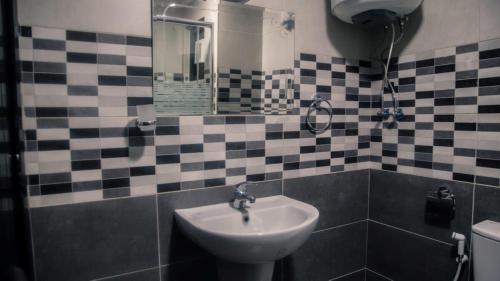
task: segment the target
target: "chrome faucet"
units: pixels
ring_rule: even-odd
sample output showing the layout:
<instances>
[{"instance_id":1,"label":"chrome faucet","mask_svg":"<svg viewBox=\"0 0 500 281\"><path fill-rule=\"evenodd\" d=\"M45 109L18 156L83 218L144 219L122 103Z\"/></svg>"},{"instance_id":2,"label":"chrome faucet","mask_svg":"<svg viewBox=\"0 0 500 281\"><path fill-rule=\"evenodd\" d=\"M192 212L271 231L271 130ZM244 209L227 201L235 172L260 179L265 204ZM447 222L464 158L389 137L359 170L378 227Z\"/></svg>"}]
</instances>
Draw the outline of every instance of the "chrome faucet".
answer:
<instances>
[{"instance_id":1,"label":"chrome faucet","mask_svg":"<svg viewBox=\"0 0 500 281\"><path fill-rule=\"evenodd\" d=\"M237 209L243 209L248 207L246 202L255 203L256 199L255 196L248 194L247 187L250 184L247 182L242 182L244 183L237 184L235 188L234 195L233 207Z\"/></svg>"}]
</instances>

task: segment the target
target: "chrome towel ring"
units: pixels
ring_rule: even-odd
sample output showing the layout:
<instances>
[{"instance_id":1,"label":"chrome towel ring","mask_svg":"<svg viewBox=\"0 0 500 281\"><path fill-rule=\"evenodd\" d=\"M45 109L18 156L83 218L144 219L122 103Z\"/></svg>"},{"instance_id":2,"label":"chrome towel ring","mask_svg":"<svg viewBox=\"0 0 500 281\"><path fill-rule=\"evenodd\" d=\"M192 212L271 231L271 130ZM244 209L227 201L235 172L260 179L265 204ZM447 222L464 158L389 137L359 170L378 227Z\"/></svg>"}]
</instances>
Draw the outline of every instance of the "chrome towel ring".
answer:
<instances>
[{"instance_id":1,"label":"chrome towel ring","mask_svg":"<svg viewBox=\"0 0 500 281\"><path fill-rule=\"evenodd\" d=\"M306 117L306 123L309 129L313 132L317 134L320 134L324 132L330 128L332 122L333 114L333 109L332 105L330 101L324 98L320 97L316 97L311 103L309 106ZM319 109L325 110L329 113L329 118L328 123L324 126L320 128L316 128L310 121L310 117L311 113L315 110L317 111ZM321 102L325 102L328 106L330 108L321 107Z\"/></svg>"}]
</instances>

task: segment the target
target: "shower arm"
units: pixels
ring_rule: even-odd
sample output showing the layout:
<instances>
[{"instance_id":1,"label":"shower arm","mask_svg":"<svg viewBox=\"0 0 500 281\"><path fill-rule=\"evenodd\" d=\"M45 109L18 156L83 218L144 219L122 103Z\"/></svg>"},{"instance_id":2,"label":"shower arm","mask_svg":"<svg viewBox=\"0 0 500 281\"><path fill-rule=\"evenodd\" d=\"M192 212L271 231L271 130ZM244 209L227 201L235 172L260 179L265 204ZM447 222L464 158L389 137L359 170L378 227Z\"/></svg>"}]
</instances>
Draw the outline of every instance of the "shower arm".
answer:
<instances>
[{"instance_id":1,"label":"shower arm","mask_svg":"<svg viewBox=\"0 0 500 281\"><path fill-rule=\"evenodd\" d=\"M167 11L171 8L176 8L176 7L180 8L197 9L211 11L215 11L217 10L204 8L190 6L188 5L174 3L170 3L163 11L162 14L157 16L158 17L166 17L167 15L166 16Z\"/></svg>"}]
</instances>

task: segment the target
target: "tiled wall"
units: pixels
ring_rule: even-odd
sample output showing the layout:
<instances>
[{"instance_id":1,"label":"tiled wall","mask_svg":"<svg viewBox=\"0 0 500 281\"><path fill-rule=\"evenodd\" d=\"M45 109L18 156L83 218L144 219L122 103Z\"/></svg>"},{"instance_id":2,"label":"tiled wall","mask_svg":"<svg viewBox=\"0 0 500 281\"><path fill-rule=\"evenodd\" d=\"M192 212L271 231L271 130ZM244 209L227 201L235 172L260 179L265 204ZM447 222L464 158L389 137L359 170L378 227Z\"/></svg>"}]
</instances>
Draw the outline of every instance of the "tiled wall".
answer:
<instances>
[{"instance_id":1,"label":"tiled wall","mask_svg":"<svg viewBox=\"0 0 500 281\"><path fill-rule=\"evenodd\" d=\"M239 69L219 69L218 80L218 97L217 108L219 114L273 114L275 115L292 113L294 108L293 91L293 70L287 69L268 71L247 71Z\"/></svg>"},{"instance_id":2,"label":"tiled wall","mask_svg":"<svg viewBox=\"0 0 500 281\"><path fill-rule=\"evenodd\" d=\"M198 189L100 201L35 208L31 208L35 269L38 281L70 280L74 281L95 280L202 281L217 281L215 258L186 237L178 228L174 219L174 210L227 202L233 197L233 186ZM294 254L276 263L273 281L287 281L364 280L366 246L369 170L361 170L293 179L267 181L249 187L249 192L258 198L282 194L314 205L321 213L319 222L310 239Z\"/></svg>"},{"instance_id":3,"label":"tiled wall","mask_svg":"<svg viewBox=\"0 0 500 281\"><path fill-rule=\"evenodd\" d=\"M368 233L367 269L370 277L366 280L379 280L410 281L424 280L428 281L451 280L455 274L457 266L455 259L456 255L456 241L451 240L451 233L456 232L464 234L469 242L471 241L471 226L486 219L500 221L500 188L470 183L429 178L386 171L370 170L370 191ZM456 205L456 212L454 218L450 221L428 220L425 197L428 193L436 191L439 186L446 186L455 195ZM464 265L460 281L473 280L472 271L472 262L469 258L469 262ZM466 254L471 258L471 245L467 243Z\"/></svg>"},{"instance_id":4,"label":"tiled wall","mask_svg":"<svg viewBox=\"0 0 500 281\"><path fill-rule=\"evenodd\" d=\"M39 27L21 27L20 54L23 67L21 88L23 103L23 124L26 140L26 151L23 157L28 183L31 206L99 200L106 198L151 194L160 192L227 185L247 180L256 181L306 176L363 168L369 164L370 142L369 122L370 116L369 101L371 92L369 71L370 63L302 53L296 62L294 95L301 114L281 116L204 116L160 117L155 133L142 133L135 126L136 105L152 103L151 78L151 39L131 36L73 31ZM334 113L332 129L316 136L306 128L304 116L311 99L315 94L332 99ZM312 121L325 122L327 115L312 116Z\"/></svg>"},{"instance_id":5,"label":"tiled wall","mask_svg":"<svg viewBox=\"0 0 500 281\"><path fill-rule=\"evenodd\" d=\"M372 132L372 161L378 163L374 167L403 173L496 186L499 186L500 170L500 128L498 124L500 117L500 39L437 50L411 55L406 55L392 62L389 75L399 91L400 105L407 116L400 123L394 124L391 120L375 123ZM374 98L373 108L380 107L380 99L376 94L381 85L380 80L372 83ZM385 90L385 107L391 107L389 90ZM380 120L377 116L373 114L373 120Z\"/></svg>"}]
</instances>

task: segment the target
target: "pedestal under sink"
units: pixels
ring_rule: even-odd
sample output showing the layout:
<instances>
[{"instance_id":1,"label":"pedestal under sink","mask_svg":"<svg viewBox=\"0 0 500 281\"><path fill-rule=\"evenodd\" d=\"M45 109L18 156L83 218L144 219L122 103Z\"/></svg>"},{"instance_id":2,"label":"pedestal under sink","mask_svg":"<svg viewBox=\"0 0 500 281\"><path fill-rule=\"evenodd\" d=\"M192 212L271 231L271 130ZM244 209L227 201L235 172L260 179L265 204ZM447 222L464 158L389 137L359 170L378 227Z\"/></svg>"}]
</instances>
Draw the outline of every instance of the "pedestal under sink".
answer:
<instances>
[{"instance_id":1,"label":"pedestal under sink","mask_svg":"<svg viewBox=\"0 0 500 281\"><path fill-rule=\"evenodd\" d=\"M175 217L182 231L195 242L218 258L219 281L271 281L275 261L289 255L306 241L316 226L319 216L318 210L311 205L283 196L271 196L273 197L259 198L256 202L243 210L235 209L228 203L218 204L186 209L179 209L175 211Z\"/></svg>"}]
</instances>

